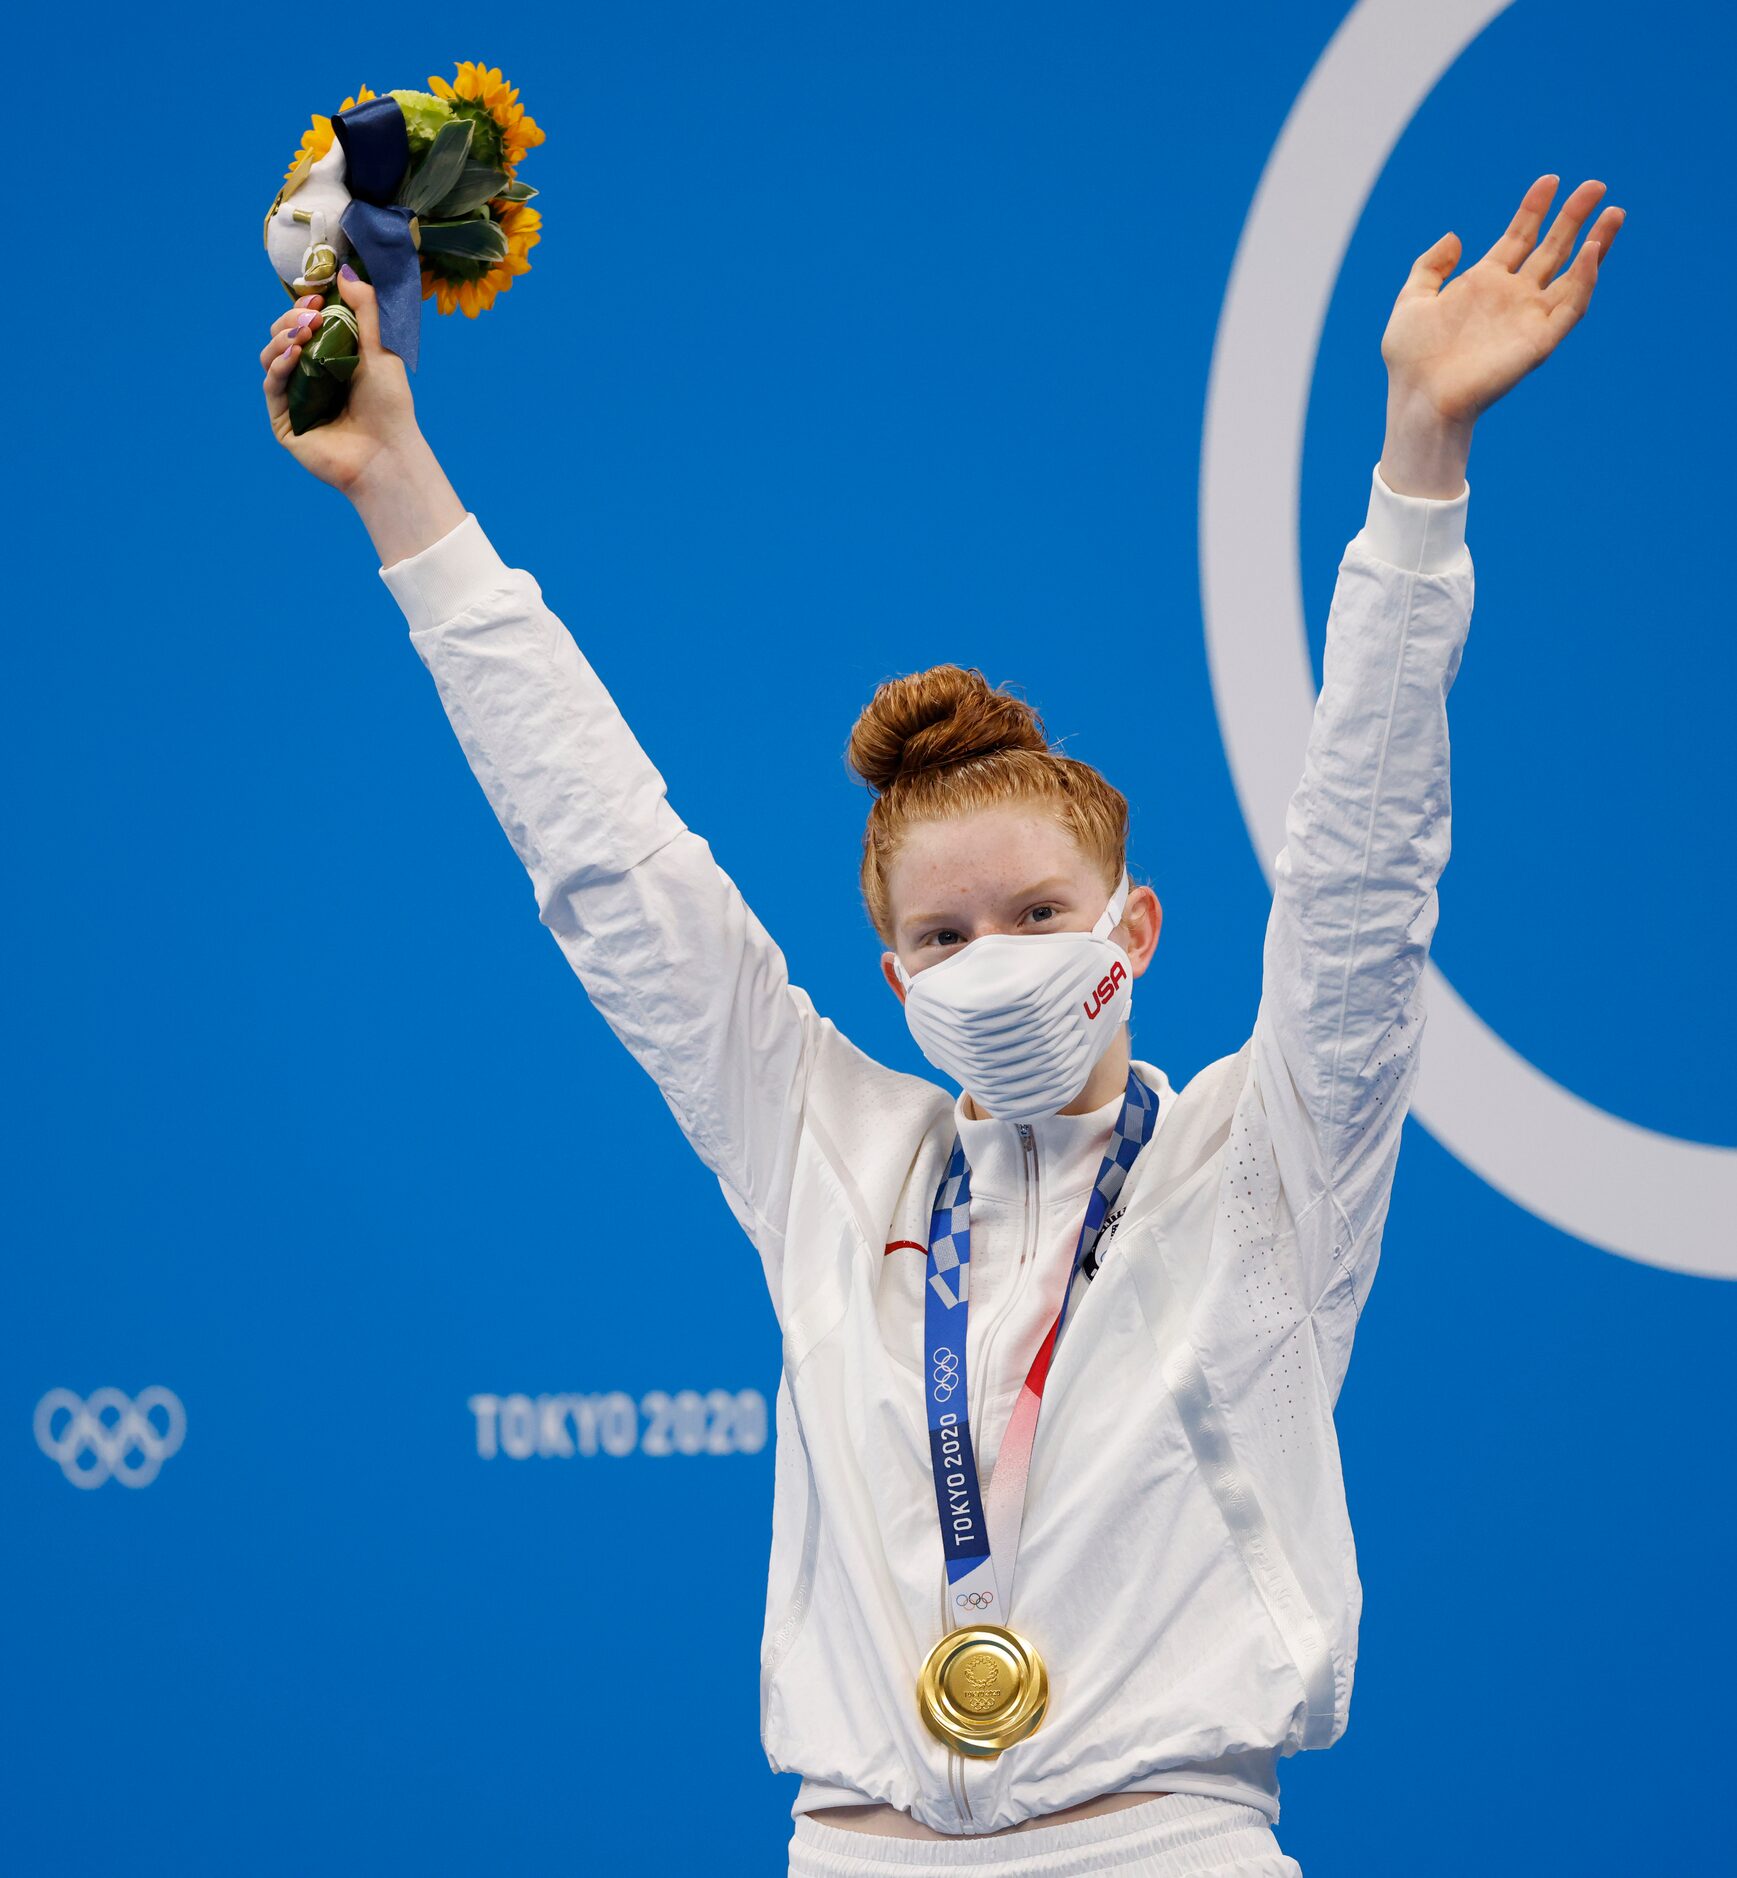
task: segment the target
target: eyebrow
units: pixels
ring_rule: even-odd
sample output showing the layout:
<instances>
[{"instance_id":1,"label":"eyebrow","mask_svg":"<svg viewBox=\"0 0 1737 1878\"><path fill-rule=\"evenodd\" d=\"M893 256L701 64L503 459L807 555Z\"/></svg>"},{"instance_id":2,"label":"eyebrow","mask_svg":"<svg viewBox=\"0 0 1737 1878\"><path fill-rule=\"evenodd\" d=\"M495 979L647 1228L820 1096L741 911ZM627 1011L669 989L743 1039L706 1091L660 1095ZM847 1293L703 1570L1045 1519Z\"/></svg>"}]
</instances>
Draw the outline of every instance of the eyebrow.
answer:
<instances>
[{"instance_id":1,"label":"eyebrow","mask_svg":"<svg viewBox=\"0 0 1737 1878\"><path fill-rule=\"evenodd\" d=\"M1072 892L1072 883L1064 876L1051 876L1024 887L1009 896L1012 901L1041 900L1056 897L1060 894ZM912 931L934 924L943 922L950 916L945 912L926 912L907 916L901 923L905 930Z\"/></svg>"}]
</instances>

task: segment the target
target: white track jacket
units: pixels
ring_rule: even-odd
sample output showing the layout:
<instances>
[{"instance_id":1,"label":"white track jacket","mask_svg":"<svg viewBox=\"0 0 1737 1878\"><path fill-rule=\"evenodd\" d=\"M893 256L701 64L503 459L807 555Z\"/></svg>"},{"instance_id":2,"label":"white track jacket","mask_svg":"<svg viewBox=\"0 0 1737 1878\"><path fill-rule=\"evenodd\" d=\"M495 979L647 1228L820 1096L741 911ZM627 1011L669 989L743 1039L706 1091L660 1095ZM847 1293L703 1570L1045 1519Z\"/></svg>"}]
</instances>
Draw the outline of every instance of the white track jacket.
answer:
<instances>
[{"instance_id":1,"label":"white track jacket","mask_svg":"<svg viewBox=\"0 0 1737 1878\"><path fill-rule=\"evenodd\" d=\"M1277 1758L1334 1742L1347 1726L1361 1598L1332 1414L1377 1259L1424 1023L1423 975L1450 838L1448 696L1469 627L1475 579L1463 532L1469 487L1451 502L1395 496L1375 474L1368 515L1339 566L1305 767L1287 814L1252 1037L1174 1092L1150 1063L1135 1071L1168 1094L1159 1127L1128 1176L1116 1231L1058 1346L1035 1441L1011 1622L1045 1654L1051 1707L1039 1730L989 1763L966 1762L927 1733L915 1702L918 1668L948 1622L921 1378L920 1267L895 1241L923 1242L956 1120L953 1092L865 1056L789 981L784 955L666 796L665 783L529 572L504 565L472 513L427 549L381 570L480 785L532 880L538 912L606 1021L655 1081L758 1252L782 1337L769 1578L761 1651L761 1738L772 1768L806 1776L796 1807L884 1800L943 1833L985 1833L1110 1791L1158 1787L1237 1798L1277 1818ZM908 1332L888 1340L878 1317L887 1284L909 1287Z\"/></svg>"}]
</instances>

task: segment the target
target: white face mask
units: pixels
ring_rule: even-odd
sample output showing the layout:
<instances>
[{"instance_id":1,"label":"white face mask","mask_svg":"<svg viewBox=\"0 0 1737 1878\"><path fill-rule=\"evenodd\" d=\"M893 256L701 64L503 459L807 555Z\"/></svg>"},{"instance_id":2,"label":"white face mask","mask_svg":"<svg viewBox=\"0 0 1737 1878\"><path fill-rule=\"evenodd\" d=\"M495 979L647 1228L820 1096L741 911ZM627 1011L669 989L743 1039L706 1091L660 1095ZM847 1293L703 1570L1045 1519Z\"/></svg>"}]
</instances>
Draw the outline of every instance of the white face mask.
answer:
<instances>
[{"instance_id":1,"label":"white face mask","mask_svg":"<svg viewBox=\"0 0 1737 1878\"><path fill-rule=\"evenodd\" d=\"M1130 889L1126 871L1100 919L1089 933L985 934L912 977L895 955L895 972L907 993L903 1008L911 1031L926 1060L961 1084L985 1112L1000 1120L1022 1121L1055 1114L1078 1096L1130 1011L1133 977L1130 958L1108 935L1120 920Z\"/></svg>"}]
</instances>

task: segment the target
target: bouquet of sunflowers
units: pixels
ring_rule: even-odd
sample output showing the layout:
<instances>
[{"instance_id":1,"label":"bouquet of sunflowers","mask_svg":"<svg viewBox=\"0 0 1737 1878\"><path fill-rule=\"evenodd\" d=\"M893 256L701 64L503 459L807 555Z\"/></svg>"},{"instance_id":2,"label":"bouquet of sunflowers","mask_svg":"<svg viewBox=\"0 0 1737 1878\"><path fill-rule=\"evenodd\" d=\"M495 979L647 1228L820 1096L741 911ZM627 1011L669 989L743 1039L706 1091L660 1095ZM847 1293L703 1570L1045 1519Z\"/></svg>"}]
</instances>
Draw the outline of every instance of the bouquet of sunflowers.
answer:
<instances>
[{"instance_id":1,"label":"bouquet of sunflowers","mask_svg":"<svg viewBox=\"0 0 1737 1878\"><path fill-rule=\"evenodd\" d=\"M421 301L434 296L441 315L460 309L472 319L530 267L526 251L540 239L540 215L529 203L538 192L515 175L527 149L546 140L498 69L463 61L452 83L430 76L428 91L398 90L378 95L364 87L329 118L316 114L265 220L265 244L272 263L292 300L319 292L325 314L294 369L287 395L295 434L330 421L343 409L360 353L354 313L336 292L338 266L346 262L376 290L382 344L416 369Z\"/></svg>"}]
</instances>

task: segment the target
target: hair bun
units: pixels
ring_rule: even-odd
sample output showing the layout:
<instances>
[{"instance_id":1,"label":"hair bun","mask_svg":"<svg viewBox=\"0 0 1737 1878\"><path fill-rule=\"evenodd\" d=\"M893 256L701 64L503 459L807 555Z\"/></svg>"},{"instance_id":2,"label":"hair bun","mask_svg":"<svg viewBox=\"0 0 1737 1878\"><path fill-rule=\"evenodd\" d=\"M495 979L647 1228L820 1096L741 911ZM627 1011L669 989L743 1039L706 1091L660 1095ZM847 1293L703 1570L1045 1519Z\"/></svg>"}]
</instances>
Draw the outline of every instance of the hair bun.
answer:
<instances>
[{"instance_id":1,"label":"hair bun","mask_svg":"<svg viewBox=\"0 0 1737 1878\"><path fill-rule=\"evenodd\" d=\"M881 794L902 776L950 767L1002 751L1019 750L1047 753L1050 749L1039 715L1027 702L1004 690L991 687L978 669L944 664L880 683L852 730L845 756L850 768L872 789Z\"/></svg>"}]
</instances>

